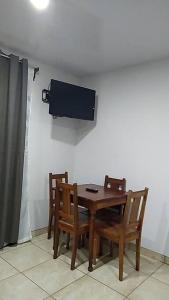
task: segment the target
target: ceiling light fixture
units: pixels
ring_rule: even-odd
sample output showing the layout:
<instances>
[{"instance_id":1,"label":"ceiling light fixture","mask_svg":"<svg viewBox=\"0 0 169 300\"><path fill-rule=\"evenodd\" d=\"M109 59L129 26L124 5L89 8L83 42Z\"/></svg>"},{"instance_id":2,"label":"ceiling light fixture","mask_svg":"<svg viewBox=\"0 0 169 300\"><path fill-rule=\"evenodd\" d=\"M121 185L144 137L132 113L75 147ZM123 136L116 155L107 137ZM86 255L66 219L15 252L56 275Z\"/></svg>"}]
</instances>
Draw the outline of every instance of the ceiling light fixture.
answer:
<instances>
[{"instance_id":1,"label":"ceiling light fixture","mask_svg":"<svg viewBox=\"0 0 169 300\"><path fill-rule=\"evenodd\" d=\"M37 9L42 10L46 8L47 8L47 7L49 4L49 0L30 0L30 1Z\"/></svg>"}]
</instances>

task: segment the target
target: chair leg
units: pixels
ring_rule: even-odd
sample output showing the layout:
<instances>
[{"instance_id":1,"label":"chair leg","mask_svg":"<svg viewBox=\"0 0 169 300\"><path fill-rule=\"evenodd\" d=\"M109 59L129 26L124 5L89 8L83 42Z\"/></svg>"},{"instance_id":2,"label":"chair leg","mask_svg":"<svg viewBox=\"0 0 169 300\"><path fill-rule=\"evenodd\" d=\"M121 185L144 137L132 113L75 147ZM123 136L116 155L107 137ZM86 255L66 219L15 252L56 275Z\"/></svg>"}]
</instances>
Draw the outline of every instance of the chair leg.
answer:
<instances>
[{"instance_id":1,"label":"chair leg","mask_svg":"<svg viewBox=\"0 0 169 300\"><path fill-rule=\"evenodd\" d=\"M70 245L70 233L67 233L66 247L66 249L70 250L69 249L69 245L70 247L69 243Z\"/></svg>"},{"instance_id":2,"label":"chair leg","mask_svg":"<svg viewBox=\"0 0 169 300\"><path fill-rule=\"evenodd\" d=\"M59 240L60 234L60 229L59 228L55 228L54 235L54 248L53 246L54 253L53 258L56 259L58 255Z\"/></svg>"},{"instance_id":3,"label":"chair leg","mask_svg":"<svg viewBox=\"0 0 169 300\"><path fill-rule=\"evenodd\" d=\"M110 241L110 256L113 257L113 243L114 242Z\"/></svg>"},{"instance_id":4,"label":"chair leg","mask_svg":"<svg viewBox=\"0 0 169 300\"><path fill-rule=\"evenodd\" d=\"M124 240L121 238L119 242L119 280L122 281L123 279L123 268L124 252Z\"/></svg>"},{"instance_id":5,"label":"chair leg","mask_svg":"<svg viewBox=\"0 0 169 300\"><path fill-rule=\"evenodd\" d=\"M124 212L124 205L121 205L120 210L120 220L122 220Z\"/></svg>"},{"instance_id":6,"label":"chair leg","mask_svg":"<svg viewBox=\"0 0 169 300\"><path fill-rule=\"evenodd\" d=\"M99 255L100 249L100 237L97 235L95 235L94 238L93 253L93 264L96 265L96 259Z\"/></svg>"},{"instance_id":7,"label":"chair leg","mask_svg":"<svg viewBox=\"0 0 169 300\"><path fill-rule=\"evenodd\" d=\"M78 245L78 249L81 249L83 246L84 248L85 242L84 234L83 234L79 236Z\"/></svg>"},{"instance_id":8,"label":"chair leg","mask_svg":"<svg viewBox=\"0 0 169 300\"><path fill-rule=\"evenodd\" d=\"M101 256L103 255L103 240L101 237L99 240L99 250L98 255Z\"/></svg>"},{"instance_id":9,"label":"chair leg","mask_svg":"<svg viewBox=\"0 0 169 300\"><path fill-rule=\"evenodd\" d=\"M78 239L78 249L81 249L82 245L81 234Z\"/></svg>"},{"instance_id":10,"label":"chair leg","mask_svg":"<svg viewBox=\"0 0 169 300\"><path fill-rule=\"evenodd\" d=\"M48 239L52 238L51 237L52 223L53 217L53 213L51 209L49 209L49 217L48 230Z\"/></svg>"},{"instance_id":11,"label":"chair leg","mask_svg":"<svg viewBox=\"0 0 169 300\"><path fill-rule=\"evenodd\" d=\"M136 271L139 271L140 269L140 253L141 239L140 238L136 240Z\"/></svg>"},{"instance_id":12,"label":"chair leg","mask_svg":"<svg viewBox=\"0 0 169 300\"><path fill-rule=\"evenodd\" d=\"M74 234L73 240L72 253L71 266L71 270L74 270L75 268L75 264L76 256L78 245L79 236L76 234Z\"/></svg>"},{"instance_id":13,"label":"chair leg","mask_svg":"<svg viewBox=\"0 0 169 300\"><path fill-rule=\"evenodd\" d=\"M84 233L81 237L81 243L82 247L85 247L85 235Z\"/></svg>"}]
</instances>

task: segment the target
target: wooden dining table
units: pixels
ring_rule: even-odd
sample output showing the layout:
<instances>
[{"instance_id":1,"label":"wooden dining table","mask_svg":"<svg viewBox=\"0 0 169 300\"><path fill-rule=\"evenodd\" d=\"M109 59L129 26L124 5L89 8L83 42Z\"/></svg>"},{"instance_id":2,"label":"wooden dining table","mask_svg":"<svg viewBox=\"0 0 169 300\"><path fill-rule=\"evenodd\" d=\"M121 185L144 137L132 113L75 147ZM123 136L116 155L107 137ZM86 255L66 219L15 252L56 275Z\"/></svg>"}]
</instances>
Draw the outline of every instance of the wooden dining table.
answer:
<instances>
[{"instance_id":1,"label":"wooden dining table","mask_svg":"<svg viewBox=\"0 0 169 300\"><path fill-rule=\"evenodd\" d=\"M81 184L83 185L78 185L78 204L88 209L89 211L89 265L88 269L90 272L93 271L93 253L94 235L95 217L97 210L104 208L106 208L119 205L123 205L126 203L127 197L127 193L122 191L114 192L113 192L109 189L105 189L104 186L97 185L93 184ZM92 189L98 190L98 192L91 192L86 190L87 188Z\"/></svg>"}]
</instances>

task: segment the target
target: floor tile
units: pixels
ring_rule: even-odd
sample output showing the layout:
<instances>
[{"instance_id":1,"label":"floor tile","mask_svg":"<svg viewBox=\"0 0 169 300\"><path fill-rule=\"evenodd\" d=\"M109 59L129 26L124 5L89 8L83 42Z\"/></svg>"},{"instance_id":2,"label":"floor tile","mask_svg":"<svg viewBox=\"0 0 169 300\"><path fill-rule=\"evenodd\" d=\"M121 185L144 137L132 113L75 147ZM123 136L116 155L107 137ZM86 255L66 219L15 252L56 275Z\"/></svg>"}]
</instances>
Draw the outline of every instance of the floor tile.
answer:
<instances>
[{"instance_id":1,"label":"floor tile","mask_svg":"<svg viewBox=\"0 0 169 300\"><path fill-rule=\"evenodd\" d=\"M53 296L56 300L77 300L81 299L86 300L122 300L125 298L119 294L115 291L114 291L102 284L91 278L87 276L86 276L82 278L81 278L57 293Z\"/></svg>"},{"instance_id":2,"label":"floor tile","mask_svg":"<svg viewBox=\"0 0 169 300\"><path fill-rule=\"evenodd\" d=\"M136 287L146 279L148 275L144 274L145 273L135 271L131 267L124 265L123 281L122 282L118 280L119 272L118 265L116 261L112 261L106 264L105 264L99 268L89 273L90 276L112 288L121 294L125 295L123 296L128 296Z\"/></svg>"},{"instance_id":3,"label":"floor tile","mask_svg":"<svg viewBox=\"0 0 169 300\"><path fill-rule=\"evenodd\" d=\"M112 257L108 256L110 255L105 255L103 256L102 256L97 259L96 260L96 265L93 265L93 270L97 270L98 269L105 264L111 261L112 261ZM88 269L89 263L88 258L87 256L87 261L84 263L80 264L77 268L84 273L87 274L89 273Z\"/></svg>"},{"instance_id":4,"label":"floor tile","mask_svg":"<svg viewBox=\"0 0 169 300\"><path fill-rule=\"evenodd\" d=\"M159 268L162 264L161 262L152 258L142 255L141 254L140 261L140 271L141 271L146 274L151 274ZM136 255L134 251L130 250L126 250L125 255L125 263L134 268L135 270L135 265Z\"/></svg>"},{"instance_id":5,"label":"floor tile","mask_svg":"<svg viewBox=\"0 0 169 300\"><path fill-rule=\"evenodd\" d=\"M132 294L128 296L128 299L133 300L168 300L169 298L169 286L151 277L152 278L149 278L135 290Z\"/></svg>"},{"instance_id":6,"label":"floor tile","mask_svg":"<svg viewBox=\"0 0 169 300\"><path fill-rule=\"evenodd\" d=\"M54 260L53 259L40 265L32 269L25 272L25 275L41 287L47 292L51 295L60 289L66 286L84 275L83 273L76 269L73 271L70 270L70 266L62 261L58 259Z\"/></svg>"},{"instance_id":7,"label":"floor tile","mask_svg":"<svg viewBox=\"0 0 169 300\"><path fill-rule=\"evenodd\" d=\"M30 246L24 247L8 252L7 252L0 256L3 258L17 269L20 271L24 271L25 270L33 267L39 264L52 258L52 256L35 246L31 244Z\"/></svg>"},{"instance_id":8,"label":"floor tile","mask_svg":"<svg viewBox=\"0 0 169 300\"><path fill-rule=\"evenodd\" d=\"M82 248L77 250L76 263L76 265L75 263L77 269L86 274L88 273L88 269L89 261L88 263L89 255L88 249ZM64 247L63 248L62 246L61 251L59 258L70 265L71 263L71 258L72 254L71 250L72 249L68 250ZM94 269L99 267L105 263L113 259L109 256L105 255L106 256L103 256L98 259L97 260L97 264L95 267L93 264L93 267Z\"/></svg>"},{"instance_id":9,"label":"floor tile","mask_svg":"<svg viewBox=\"0 0 169 300\"><path fill-rule=\"evenodd\" d=\"M169 285L169 265L163 264L152 276L157 279Z\"/></svg>"},{"instance_id":10,"label":"floor tile","mask_svg":"<svg viewBox=\"0 0 169 300\"><path fill-rule=\"evenodd\" d=\"M33 242L33 241L45 239L47 240L47 233L43 233L45 234L38 235L33 237L31 241Z\"/></svg>"},{"instance_id":11,"label":"floor tile","mask_svg":"<svg viewBox=\"0 0 169 300\"><path fill-rule=\"evenodd\" d=\"M79 249L77 249L76 262L76 267L80 267L79 266L87 261L88 261L88 256L89 256L88 252L89 251L83 248ZM70 250L68 250L64 247L62 247L60 251L60 253L59 258L65 262L69 264L71 264L71 260L72 254L71 247Z\"/></svg>"},{"instance_id":12,"label":"floor tile","mask_svg":"<svg viewBox=\"0 0 169 300\"><path fill-rule=\"evenodd\" d=\"M4 280L0 281L0 300L34 300L32 299L40 300L44 299L47 297L47 293L46 293L33 283L24 276L21 273L17 275Z\"/></svg>"},{"instance_id":13,"label":"floor tile","mask_svg":"<svg viewBox=\"0 0 169 300\"><path fill-rule=\"evenodd\" d=\"M0 280L5 279L18 273L16 269L15 269L5 261L1 258L0 259Z\"/></svg>"},{"instance_id":14,"label":"floor tile","mask_svg":"<svg viewBox=\"0 0 169 300\"><path fill-rule=\"evenodd\" d=\"M0 249L0 257L2 253L3 254L7 252L15 250L23 247L31 245L31 242L25 242L25 243L14 245L16 246L7 246L2 249Z\"/></svg>"},{"instance_id":15,"label":"floor tile","mask_svg":"<svg viewBox=\"0 0 169 300\"><path fill-rule=\"evenodd\" d=\"M45 251L46 251L51 254L53 255L53 239L48 239L50 240L46 239L37 239L33 241L32 242L32 243Z\"/></svg>"}]
</instances>

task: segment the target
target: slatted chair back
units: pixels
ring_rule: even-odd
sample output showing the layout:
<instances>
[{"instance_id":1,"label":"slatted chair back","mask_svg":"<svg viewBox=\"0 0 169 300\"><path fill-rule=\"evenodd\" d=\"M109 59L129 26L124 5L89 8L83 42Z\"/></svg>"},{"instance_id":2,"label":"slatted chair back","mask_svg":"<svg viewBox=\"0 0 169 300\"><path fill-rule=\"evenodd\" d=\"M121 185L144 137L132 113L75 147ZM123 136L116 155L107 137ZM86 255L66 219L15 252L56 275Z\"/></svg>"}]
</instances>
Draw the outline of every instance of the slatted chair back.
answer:
<instances>
[{"instance_id":1,"label":"slatted chair back","mask_svg":"<svg viewBox=\"0 0 169 300\"><path fill-rule=\"evenodd\" d=\"M126 205L125 207L123 221L124 229L128 231L132 230L136 230L141 232L144 216L145 209L148 193L148 188L146 188L143 190L135 192L129 191L128 193Z\"/></svg>"},{"instance_id":2,"label":"slatted chair back","mask_svg":"<svg viewBox=\"0 0 169 300\"><path fill-rule=\"evenodd\" d=\"M74 226L74 230L78 229L78 206L77 189L77 183L73 184L74 185L63 183L59 183L57 180L56 185L56 189L55 214L57 222L62 221L66 222Z\"/></svg>"},{"instance_id":3,"label":"slatted chair back","mask_svg":"<svg viewBox=\"0 0 169 300\"><path fill-rule=\"evenodd\" d=\"M112 189L110 190L115 192L118 191L126 191L126 180L125 178L121 179L112 178L107 175L106 174L105 179L104 188L107 189Z\"/></svg>"},{"instance_id":4,"label":"slatted chair back","mask_svg":"<svg viewBox=\"0 0 169 300\"><path fill-rule=\"evenodd\" d=\"M57 181L60 182L68 183L68 172L66 172L62 174L55 174L49 173L49 195L51 206L53 206L55 200L56 194L56 183Z\"/></svg>"}]
</instances>

